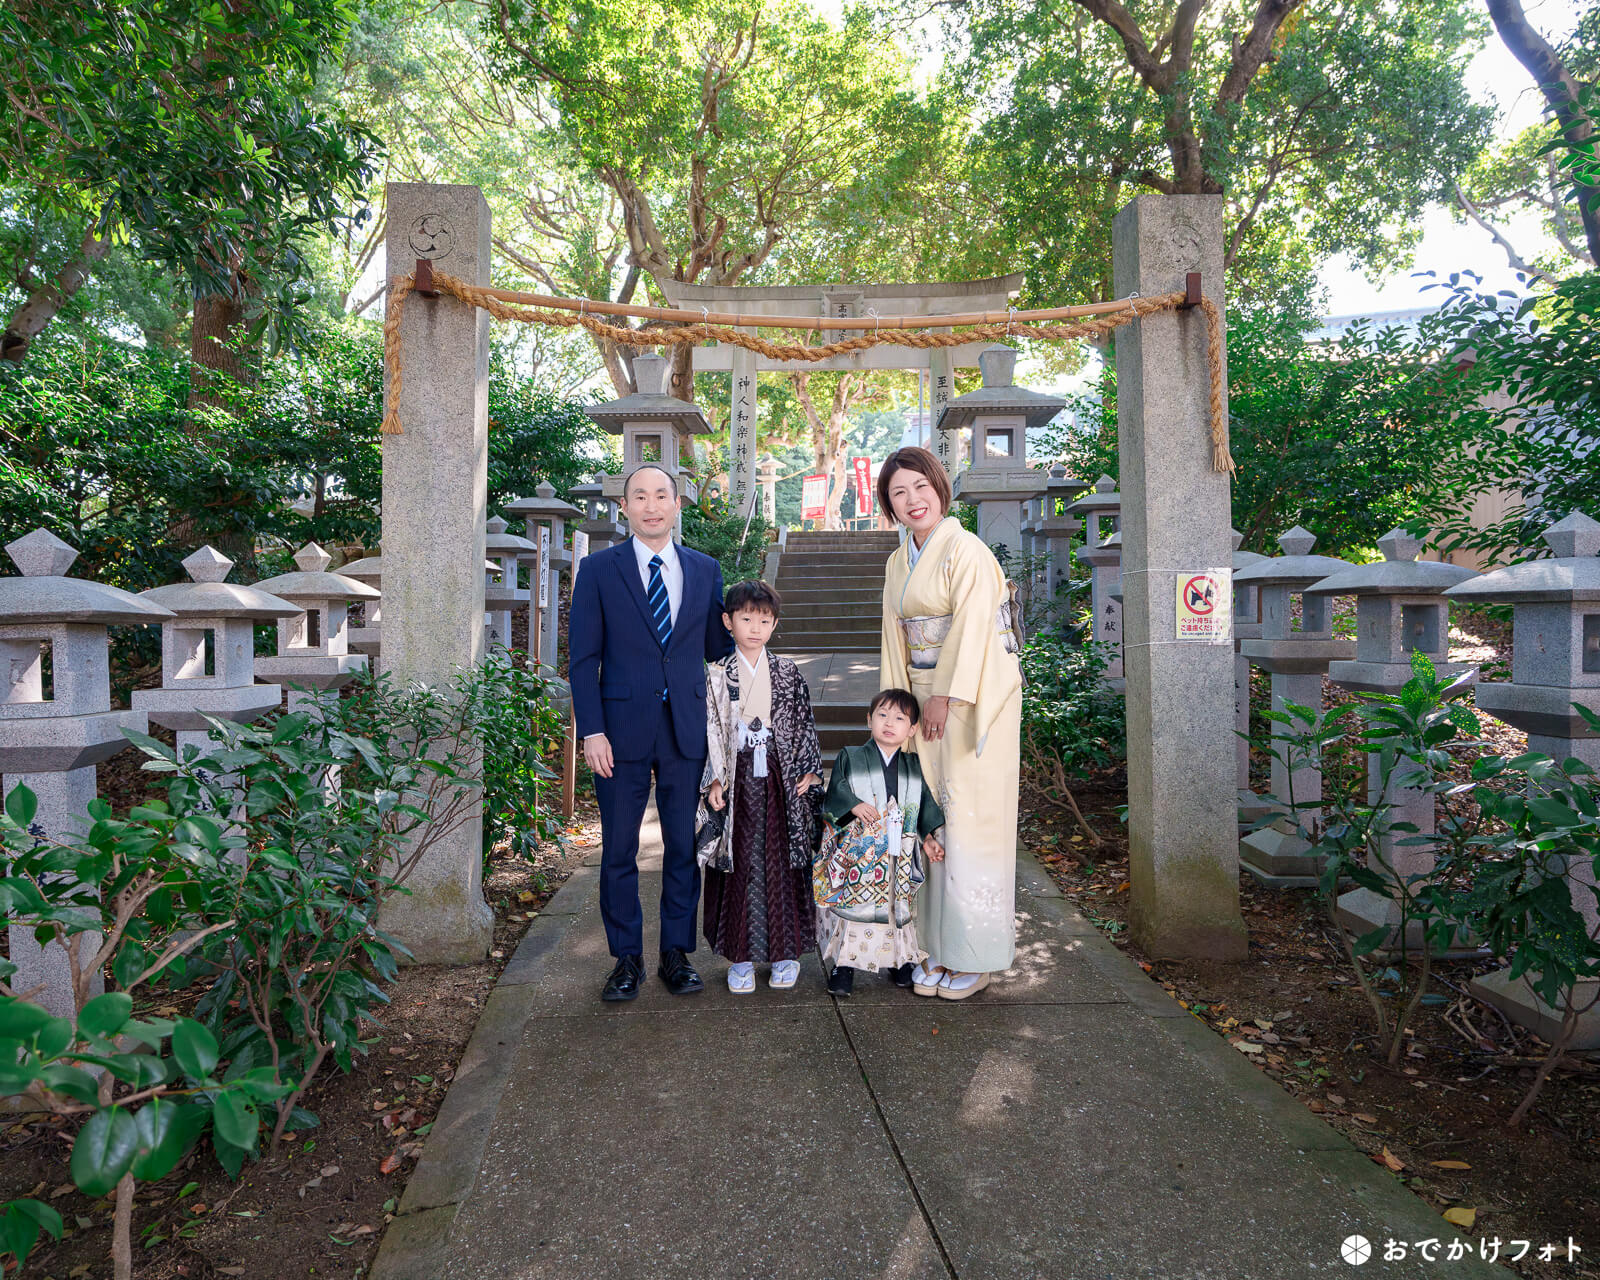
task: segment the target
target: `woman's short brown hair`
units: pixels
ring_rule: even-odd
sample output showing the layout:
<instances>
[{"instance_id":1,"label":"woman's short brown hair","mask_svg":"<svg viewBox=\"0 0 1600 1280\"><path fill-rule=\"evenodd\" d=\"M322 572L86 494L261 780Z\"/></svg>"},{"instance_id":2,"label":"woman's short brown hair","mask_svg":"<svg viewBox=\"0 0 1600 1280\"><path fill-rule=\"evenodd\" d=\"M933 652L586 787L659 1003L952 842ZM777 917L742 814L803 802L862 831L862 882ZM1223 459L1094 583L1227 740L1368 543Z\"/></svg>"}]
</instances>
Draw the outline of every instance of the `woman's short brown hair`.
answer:
<instances>
[{"instance_id":1,"label":"woman's short brown hair","mask_svg":"<svg viewBox=\"0 0 1600 1280\"><path fill-rule=\"evenodd\" d=\"M920 473L928 479L939 498L944 516L949 514L953 500L951 484L945 469L932 452L922 447L912 446L895 450L883 463L878 476L876 489L881 511L897 520L889 495L891 478L898 470L907 469Z\"/></svg>"}]
</instances>

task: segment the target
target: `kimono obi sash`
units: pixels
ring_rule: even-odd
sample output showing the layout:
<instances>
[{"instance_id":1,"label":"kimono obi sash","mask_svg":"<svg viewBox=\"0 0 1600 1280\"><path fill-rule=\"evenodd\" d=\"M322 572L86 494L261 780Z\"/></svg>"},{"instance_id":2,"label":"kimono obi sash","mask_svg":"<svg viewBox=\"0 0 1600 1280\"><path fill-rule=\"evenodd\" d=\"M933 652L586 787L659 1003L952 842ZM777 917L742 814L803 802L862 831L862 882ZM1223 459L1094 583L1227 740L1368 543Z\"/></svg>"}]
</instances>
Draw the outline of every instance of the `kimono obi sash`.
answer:
<instances>
[{"instance_id":1,"label":"kimono obi sash","mask_svg":"<svg viewBox=\"0 0 1600 1280\"><path fill-rule=\"evenodd\" d=\"M908 647L910 668L916 670L932 669L937 666L954 620L954 614L905 617L899 619ZM1015 586L1008 582L1006 597L997 611L996 626L1006 653L1015 654L1021 649L1017 624L1020 615L1015 596Z\"/></svg>"}]
</instances>

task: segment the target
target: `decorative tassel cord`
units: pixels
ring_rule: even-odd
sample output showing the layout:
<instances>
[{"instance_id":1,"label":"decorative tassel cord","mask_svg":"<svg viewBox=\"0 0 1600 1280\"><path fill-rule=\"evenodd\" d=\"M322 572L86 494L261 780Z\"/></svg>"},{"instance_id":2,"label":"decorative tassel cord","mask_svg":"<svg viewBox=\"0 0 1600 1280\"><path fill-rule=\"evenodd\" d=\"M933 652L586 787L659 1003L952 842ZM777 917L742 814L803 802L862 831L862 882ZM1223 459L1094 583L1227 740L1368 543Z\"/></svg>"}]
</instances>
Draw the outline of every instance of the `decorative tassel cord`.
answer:
<instances>
[{"instance_id":1,"label":"decorative tassel cord","mask_svg":"<svg viewBox=\"0 0 1600 1280\"><path fill-rule=\"evenodd\" d=\"M1067 324L1031 322L1018 312L1004 323L978 324L944 333L881 328L821 345L771 341L733 326L700 322L650 326L639 329L613 324L585 311L565 312L511 305L516 299L530 296L506 290L470 285L440 271L432 275L435 288L500 320L567 328L580 327L597 338L639 348L699 344L710 340L743 348L775 360L817 362L837 355L859 353L882 343L918 349L946 348L972 342L1000 342L1017 337L1064 341L1104 338L1117 329L1148 315L1179 310L1187 300L1184 290L1148 298L1127 298L1123 308ZM1223 333L1221 312L1210 298L1202 297L1199 306L1206 318L1210 390L1210 430L1214 472L1237 474L1229 450L1223 408ZM389 401L381 426L382 434L402 434L398 410L403 379L399 326L408 297L415 291L414 275L406 274L392 279L383 332ZM918 317L917 323L937 325L939 317Z\"/></svg>"}]
</instances>

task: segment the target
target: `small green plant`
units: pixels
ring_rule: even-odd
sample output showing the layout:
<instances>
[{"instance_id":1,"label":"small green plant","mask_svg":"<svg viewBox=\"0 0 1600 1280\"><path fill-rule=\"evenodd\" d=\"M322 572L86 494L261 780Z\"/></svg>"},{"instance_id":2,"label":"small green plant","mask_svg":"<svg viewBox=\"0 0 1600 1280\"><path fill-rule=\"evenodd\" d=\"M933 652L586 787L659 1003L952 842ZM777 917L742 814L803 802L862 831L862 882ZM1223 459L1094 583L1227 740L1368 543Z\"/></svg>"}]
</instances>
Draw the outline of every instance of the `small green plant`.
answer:
<instances>
[{"instance_id":1,"label":"small green plant","mask_svg":"<svg viewBox=\"0 0 1600 1280\"><path fill-rule=\"evenodd\" d=\"M1025 680L1022 717L1022 761L1045 800L1071 813L1095 847L1103 840L1085 819L1071 789L1072 783L1087 778L1091 772L1116 765L1126 758L1126 725L1123 701L1106 686L1104 678L1110 647L1092 642L1075 646L1057 632L1046 630L1030 638L1019 656Z\"/></svg>"},{"instance_id":2,"label":"small green plant","mask_svg":"<svg viewBox=\"0 0 1600 1280\"><path fill-rule=\"evenodd\" d=\"M1394 905L1388 923L1357 938L1333 921L1352 972L1372 1011L1377 1043L1389 1064L1397 1063L1416 1012L1429 1000L1433 955L1470 936L1562 1017L1561 1030L1508 1124L1519 1125L1551 1072L1571 1046L1580 1016L1597 1002L1587 980L1600 976L1600 948L1573 894L1597 892L1567 874L1576 863L1600 872L1600 791L1594 770L1576 758L1560 762L1534 752L1511 758L1485 753L1470 765L1470 781L1460 782L1456 756L1482 748L1476 715L1452 700L1465 683L1442 681L1425 655L1415 654L1411 678L1399 693L1321 714L1293 705L1268 717L1289 730L1273 740L1273 755L1294 769L1319 764L1336 748L1350 747L1378 759L1369 794L1366 785L1342 789L1313 804L1279 801L1323 861L1318 894L1331 919L1341 883L1352 882ZM1395 805L1382 799L1400 787L1434 796L1440 816L1430 835L1395 817ZM1404 874L1386 851L1427 846L1432 853L1432 869ZM1574 709L1600 734L1600 717L1579 706Z\"/></svg>"}]
</instances>

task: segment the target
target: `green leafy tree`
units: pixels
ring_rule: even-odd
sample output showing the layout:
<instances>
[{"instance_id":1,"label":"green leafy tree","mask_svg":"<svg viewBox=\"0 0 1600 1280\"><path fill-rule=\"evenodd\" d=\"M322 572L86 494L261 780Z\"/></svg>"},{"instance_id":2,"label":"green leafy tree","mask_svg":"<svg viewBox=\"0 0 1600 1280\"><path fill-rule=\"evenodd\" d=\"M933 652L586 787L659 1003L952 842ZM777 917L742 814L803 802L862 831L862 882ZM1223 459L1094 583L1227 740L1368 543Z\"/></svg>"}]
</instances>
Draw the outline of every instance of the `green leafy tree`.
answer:
<instances>
[{"instance_id":1,"label":"green leafy tree","mask_svg":"<svg viewBox=\"0 0 1600 1280\"><path fill-rule=\"evenodd\" d=\"M662 299L677 282L724 285L755 279L817 279L840 252L853 252L861 270L859 230L870 223L916 218L909 184L898 182L919 164L939 131L910 95L910 60L860 12L851 11L837 28L793 0L762 7L744 0L680 0L641 8L602 0L563 0L554 7L494 0L484 20L493 71L548 107L576 168L601 184L622 237L623 259L608 257L610 278L625 269L624 294L638 281ZM687 351L676 353L675 392L688 398ZM594 262L600 241L584 233L583 257ZM607 359L619 393L633 388L619 377L620 365ZM895 242L870 236L870 244L892 247Z\"/></svg>"},{"instance_id":2,"label":"green leafy tree","mask_svg":"<svg viewBox=\"0 0 1600 1280\"><path fill-rule=\"evenodd\" d=\"M1321 0L1185 0L1177 5L1109 0L977 0L952 11L955 54L944 82L950 94L966 89L982 123L974 141L982 173L1012 242L1025 247L1029 294L1037 300L1110 296L1110 251L1105 229L1116 210L1141 191L1224 194L1227 204L1225 259L1243 289L1268 295L1307 273L1316 257L1347 250L1376 269L1394 265L1414 239L1416 219L1427 202L1448 196L1452 177L1469 163L1488 136L1489 111L1471 102L1461 79L1463 56L1482 31L1482 18L1459 0L1343 5Z\"/></svg>"},{"instance_id":3,"label":"green leafy tree","mask_svg":"<svg viewBox=\"0 0 1600 1280\"><path fill-rule=\"evenodd\" d=\"M368 132L307 102L319 67L346 39L355 9L347 0L257 0L219 5L204 0L111 0L90 6L28 1L0 8L0 80L7 108L0 120L0 187L12 193L13 281L19 294L0 340L0 355L17 361L118 243L181 279L198 302L222 308L224 324L251 316L258 332L274 320L292 325L305 289L305 239L313 228L334 228L361 214L355 198L368 176L377 144Z\"/></svg>"}]
</instances>

